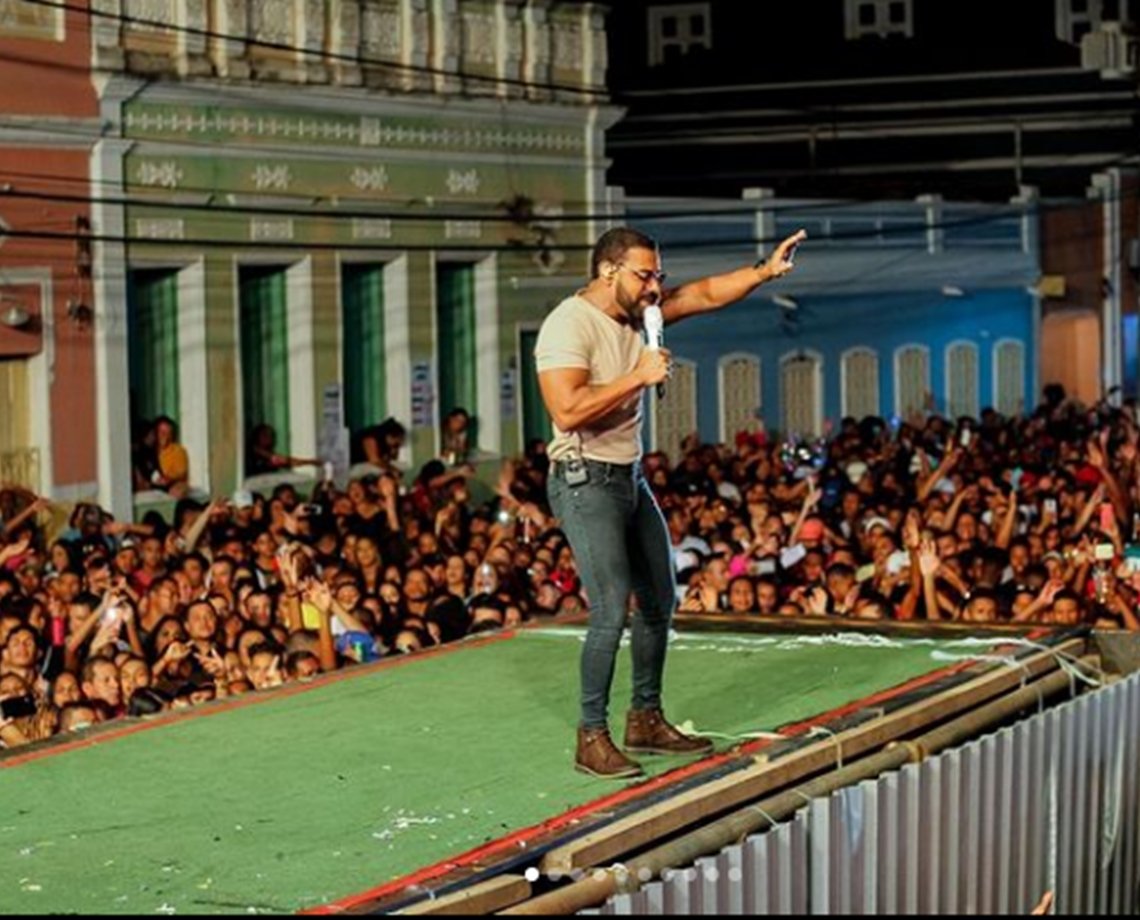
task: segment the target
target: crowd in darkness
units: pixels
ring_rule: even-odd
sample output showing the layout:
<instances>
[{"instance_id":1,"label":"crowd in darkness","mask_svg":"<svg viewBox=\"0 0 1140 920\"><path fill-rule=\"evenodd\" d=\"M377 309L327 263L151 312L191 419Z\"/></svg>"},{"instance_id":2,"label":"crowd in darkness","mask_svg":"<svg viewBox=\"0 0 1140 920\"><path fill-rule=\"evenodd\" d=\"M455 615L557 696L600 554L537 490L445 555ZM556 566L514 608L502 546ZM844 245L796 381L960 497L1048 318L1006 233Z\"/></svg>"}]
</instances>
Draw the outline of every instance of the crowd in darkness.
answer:
<instances>
[{"instance_id":1,"label":"crowd in darkness","mask_svg":"<svg viewBox=\"0 0 1140 920\"><path fill-rule=\"evenodd\" d=\"M503 462L493 501L473 503L462 438L452 438L445 456L408 475L394 464L406 432L391 421L357 439L369 472L341 487L324 480L305 496L289 485L202 502L182 496L170 522L152 513L139 523L114 520L96 505L78 504L62 533L44 532L49 502L15 486L0 492L0 746L12 747L127 715L145 715L309 679L324 671L415 651L542 617L587 610L570 548L545 500L548 462L541 442L531 443L523 457ZM1140 560L1131 553L1140 514L1140 427L1133 404L1082 407L1050 387L1040 408L1011 419L986 410L979 419L845 420L819 442L784 441L758 432L742 433L726 446L687 441L676 458L652 452L641 461L668 524L674 549L679 611L702 615L1015 622L1139 629ZM269 469L286 468L294 458L276 458L268 435L259 446ZM171 471L173 424L158 437Z\"/></svg>"}]
</instances>

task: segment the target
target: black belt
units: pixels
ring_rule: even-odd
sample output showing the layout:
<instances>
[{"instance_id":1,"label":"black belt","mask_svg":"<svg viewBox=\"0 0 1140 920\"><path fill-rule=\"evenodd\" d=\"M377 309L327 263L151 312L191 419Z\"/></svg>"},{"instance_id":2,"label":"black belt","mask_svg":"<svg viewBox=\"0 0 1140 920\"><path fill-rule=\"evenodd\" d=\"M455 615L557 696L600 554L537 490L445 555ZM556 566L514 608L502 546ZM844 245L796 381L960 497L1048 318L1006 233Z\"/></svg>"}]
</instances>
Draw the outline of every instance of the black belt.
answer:
<instances>
[{"instance_id":1,"label":"black belt","mask_svg":"<svg viewBox=\"0 0 1140 920\"><path fill-rule=\"evenodd\" d=\"M635 463L621 464L584 458L583 462L589 467L595 470L605 471L627 475L631 475L636 465ZM561 475L572 460L560 460L553 463L552 469L555 475Z\"/></svg>"}]
</instances>

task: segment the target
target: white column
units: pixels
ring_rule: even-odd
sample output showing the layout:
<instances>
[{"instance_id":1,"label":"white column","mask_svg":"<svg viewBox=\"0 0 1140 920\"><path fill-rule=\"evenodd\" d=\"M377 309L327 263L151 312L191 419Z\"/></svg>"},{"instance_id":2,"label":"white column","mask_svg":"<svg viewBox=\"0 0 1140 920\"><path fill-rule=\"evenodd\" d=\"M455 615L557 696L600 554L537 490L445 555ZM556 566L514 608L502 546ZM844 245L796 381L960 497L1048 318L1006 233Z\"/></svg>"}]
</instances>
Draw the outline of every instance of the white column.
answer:
<instances>
[{"instance_id":1,"label":"white column","mask_svg":"<svg viewBox=\"0 0 1140 920\"><path fill-rule=\"evenodd\" d=\"M499 343L499 317L497 256L493 255L475 264L475 272L477 394L480 448L496 455L502 454L500 379L502 367Z\"/></svg>"},{"instance_id":2,"label":"white column","mask_svg":"<svg viewBox=\"0 0 1140 920\"><path fill-rule=\"evenodd\" d=\"M330 58L330 68L336 75L337 82L343 85L359 86L363 80L360 66L343 59L361 54L361 10L359 0L332 0L331 13L330 49L335 56Z\"/></svg>"},{"instance_id":3,"label":"white column","mask_svg":"<svg viewBox=\"0 0 1140 920\"><path fill-rule=\"evenodd\" d=\"M496 13L497 74L501 79L516 81L522 79L522 68L524 51L523 32L522 0L504 0L498 6ZM525 95L525 88L515 83L504 83L497 85L497 93L504 98L518 98Z\"/></svg>"},{"instance_id":4,"label":"white column","mask_svg":"<svg viewBox=\"0 0 1140 920\"><path fill-rule=\"evenodd\" d=\"M592 105L587 108L586 122L583 126L586 148L585 200L587 210L590 216L586 229L589 244L594 243L603 231L602 226L610 223L598 215L607 199L608 190L606 175L610 162L606 154L605 141L607 133L625 112L615 107Z\"/></svg>"},{"instance_id":5,"label":"white column","mask_svg":"<svg viewBox=\"0 0 1140 920\"><path fill-rule=\"evenodd\" d=\"M754 220L754 229L757 259L765 259L771 250L775 248L776 225L775 214L771 207L776 195L775 191L770 188L753 187L744 189L742 195L745 201L757 202Z\"/></svg>"},{"instance_id":6,"label":"white column","mask_svg":"<svg viewBox=\"0 0 1140 920\"><path fill-rule=\"evenodd\" d=\"M39 352L27 358L29 397L28 417L30 445L39 451L39 481L32 486L39 495L49 498L63 497L55 486L52 441L52 392L55 364L55 292L52 270L44 268L34 269L0 270L0 284L37 285L39 290L41 333L42 346ZM82 494L90 495L89 484L78 484ZM33 411L38 402L41 411Z\"/></svg>"},{"instance_id":7,"label":"white column","mask_svg":"<svg viewBox=\"0 0 1140 920\"><path fill-rule=\"evenodd\" d=\"M210 66L207 56L207 40L205 33L209 27L209 19L206 0L182 0L176 6L179 31L177 35L179 52L177 64L180 75L206 75L210 73Z\"/></svg>"},{"instance_id":8,"label":"white column","mask_svg":"<svg viewBox=\"0 0 1140 920\"><path fill-rule=\"evenodd\" d=\"M927 248L929 253L933 255L941 253L944 247L943 242L944 235L941 225L943 214L942 204L943 200L942 196L937 194L927 194L916 197L916 203L925 206L925 214L927 226Z\"/></svg>"},{"instance_id":9,"label":"white column","mask_svg":"<svg viewBox=\"0 0 1140 920\"><path fill-rule=\"evenodd\" d=\"M1018 195L1011 199L1012 204L1023 206L1022 223L1022 239L1023 251L1034 259L1034 264L1040 265L1040 221L1038 208L1039 190L1033 186L1021 186ZM1025 399L1027 410L1031 409L1041 397L1041 383L1040 378L1042 338L1042 300L1040 292L1035 286L1027 290L1032 300L1032 328L1031 337L1032 359L1030 363L1030 390Z\"/></svg>"},{"instance_id":10,"label":"white column","mask_svg":"<svg viewBox=\"0 0 1140 920\"><path fill-rule=\"evenodd\" d=\"M100 99L100 111L108 136L93 145L88 165L93 188L100 190L91 207L93 237L106 236L107 241L93 243L94 315L92 334L94 338L98 502L117 518L128 520L133 517L129 388L129 357L126 294L127 251L123 240L128 236L124 205L116 203L125 199L125 158L133 143L111 136L122 132L122 104L126 99L136 98L145 83L130 77L104 76L94 80Z\"/></svg>"},{"instance_id":11,"label":"white column","mask_svg":"<svg viewBox=\"0 0 1140 920\"><path fill-rule=\"evenodd\" d=\"M117 138L98 141L91 154L90 171L93 187L101 191L91 208L93 236L111 238L93 245L95 377L98 499L102 507L121 520L133 519L130 438L128 331L126 298L126 247L120 240L126 235L125 208L114 202L124 197L124 158L131 145Z\"/></svg>"},{"instance_id":12,"label":"white column","mask_svg":"<svg viewBox=\"0 0 1140 920\"><path fill-rule=\"evenodd\" d=\"M1103 254L1105 289L1102 307L1102 393L1107 394L1109 390L1122 384L1122 332L1121 287L1122 283L1120 259L1121 251L1121 205L1122 183L1120 170L1113 169L1092 177L1093 186L1102 200L1103 228Z\"/></svg>"},{"instance_id":13,"label":"white column","mask_svg":"<svg viewBox=\"0 0 1140 920\"><path fill-rule=\"evenodd\" d=\"M213 31L226 36L240 36L240 38L212 39L211 52L214 64L220 76L235 79L246 79L250 72L246 43L244 39L249 33L249 13L247 5L243 0L213 0Z\"/></svg>"},{"instance_id":14,"label":"white column","mask_svg":"<svg viewBox=\"0 0 1140 920\"><path fill-rule=\"evenodd\" d=\"M458 72L460 57L461 24L459 20L458 0L431 0L431 41L432 53L430 63L433 68L444 73L435 76L435 90L439 93L456 93L461 87L458 77L452 75Z\"/></svg>"},{"instance_id":15,"label":"white column","mask_svg":"<svg viewBox=\"0 0 1140 920\"><path fill-rule=\"evenodd\" d=\"M550 82L551 72L551 34L549 20L548 0L528 0L523 14L524 30L524 46L523 79L534 85L526 87L528 97L535 100L545 100L550 98L551 94L550 90L541 86Z\"/></svg>"},{"instance_id":16,"label":"white column","mask_svg":"<svg viewBox=\"0 0 1140 920\"><path fill-rule=\"evenodd\" d=\"M583 57L582 66L582 83L587 88L597 88L600 97L606 95L606 79L608 64L608 52L606 40L606 15L602 6L596 3L588 3L583 5L582 34Z\"/></svg>"},{"instance_id":17,"label":"white column","mask_svg":"<svg viewBox=\"0 0 1140 920\"><path fill-rule=\"evenodd\" d=\"M624 187L614 186L607 186L604 193L605 213L609 216L604 230L612 229L624 223L626 208L626 197Z\"/></svg>"},{"instance_id":18,"label":"white column","mask_svg":"<svg viewBox=\"0 0 1140 920\"><path fill-rule=\"evenodd\" d=\"M91 0L91 8L94 15L90 17L92 65L94 69L115 72L123 70L125 57L122 47L122 0Z\"/></svg>"},{"instance_id":19,"label":"white column","mask_svg":"<svg viewBox=\"0 0 1140 920\"><path fill-rule=\"evenodd\" d=\"M432 36L429 18L428 0L400 0L402 40L401 62L412 68L424 68L430 65L429 52L432 42ZM433 82L428 74L414 70L408 70L402 83L404 88L410 90L427 90L432 88Z\"/></svg>"},{"instance_id":20,"label":"white column","mask_svg":"<svg viewBox=\"0 0 1140 920\"><path fill-rule=\"evenodd\" d=\"M1024 185L1019 187L1019 194L1011 198L1011 204L1022 207L1022 248L1024 253L1037 257L1040 253L1039 248L1040 242L1038 209L1039 191L1035 186Z\"/></svg>"},{"instance_id":21,"label":"white column","mask_svg":"<svg viewBox=\"0 0 1140 920\"><path fill-rule=\"evenodd\" d=\"M312 257L307 257L288 268L286 275L287 299L287 342L289 375L290 455L309 458L316 456L318 435L318 405L316 391L312 269Z\"/></svg>"},{"instance_id":22,"label":"white column","mask_svg":"<svg viewBox=\"0 0 1140 920\"><path fill-rule=\"evenodd\" d=\"M296 37L299 48L296 55L298 73L303 73L305 82L318 83L328 82L329 69L326 65L326 60L321 53L325 44L325 0L303 0L296 7L298 26Z\"/></svg>"},{"instance_id":23,"label":"white column","mask_svg":"<svg viewBox=\"0 0 1140 920\"><path fill-rule=\"evenodd\" d=\"M190 458L190 485L210 494L211 490L208 371L207 354L207 299L205 261L200 259L179 271L177 304L178 316L179 391L180 395L178 420L181 440Z\"/></svg>"},{"instance_id":24,"label":"white column","mask_svg":"<svg viewBox=\"0 0 1140 920\"><path fill-rule=\"evenodd\" d=\"M385 317L384 334L387 414L410 427L412 410L411 387L411 351L409 283L408 260L405 255L385 264L384 273L384 301Z\"/></svg>"}]
</instances>

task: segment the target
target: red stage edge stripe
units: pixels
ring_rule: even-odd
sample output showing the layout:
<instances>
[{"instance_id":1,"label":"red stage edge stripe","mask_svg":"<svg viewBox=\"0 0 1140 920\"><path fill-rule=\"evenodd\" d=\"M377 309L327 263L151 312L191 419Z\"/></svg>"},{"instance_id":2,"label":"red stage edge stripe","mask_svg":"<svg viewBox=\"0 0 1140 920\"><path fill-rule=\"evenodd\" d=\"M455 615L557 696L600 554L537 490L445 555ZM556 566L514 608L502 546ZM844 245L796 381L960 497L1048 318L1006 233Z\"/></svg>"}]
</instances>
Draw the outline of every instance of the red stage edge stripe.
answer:
<instances>
[{"instance_id":1,"label":"red stage edge stripe","mask_svg":"<svg viewBox=\"0 0 1140 920\"><path fill-rule=\"evenodd\" d=\"M666 785L670 785L744 755L754 754L774 743L774 739L760 739L741 746L729 752L705 759L662 775L654 779L571 810L540 824L524 829L448 860L425 868L362 893L347 896L334 902L297 912L303 915L323 915L338 914L436 878L452 870L468 866L487 856L496 855L533 839L548 831L559 830L575 820L616 805L620 805ZM957 674L977 665L977 661L963 661L923 676L799 723L781 727L778 731L793 739L814 728L854 712Z\"/></svg>"},{"instance_id":2,"label":"red stage edge stripe","mask_svg":"<svg viewBox=\"0 0 1140 920\"><path fill-rule=\"evenodd\" d=\"M507 641L516 637L518 628L511 631L424 650L397 658L386 659L366 665L357 665L323 675L314 682L292 685L265 692L254 691L203 709L192 709L169 713L153 720L103 732L91 737L54 745L45 749L0 759L0 769L6 769L92 747L139 733L287 698L347 680L359 678L383 670L392 669L429 658Z\"/></svg>"}]
</instances>

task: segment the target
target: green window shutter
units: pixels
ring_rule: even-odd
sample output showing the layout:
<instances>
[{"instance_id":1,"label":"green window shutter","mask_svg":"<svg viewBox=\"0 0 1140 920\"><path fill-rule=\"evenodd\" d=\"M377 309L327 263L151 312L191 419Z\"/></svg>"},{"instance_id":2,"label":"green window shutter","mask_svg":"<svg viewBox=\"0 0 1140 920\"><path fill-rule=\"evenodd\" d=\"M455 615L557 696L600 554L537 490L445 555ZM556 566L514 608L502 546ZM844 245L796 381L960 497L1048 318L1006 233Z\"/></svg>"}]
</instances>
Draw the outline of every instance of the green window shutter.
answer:
<instances>
[{"instance_id":1,"label":"green window shutter","mask_svg":"<svg viewBox=\"0 0 1140 920\"><path fill-rule=\"evenodd\" d=\"M261 422L272 426L276 433L276 451L286 453L290 450L289 377L286 283L286 269L279 267L246 267L240 269L241 349L244 421L246 437Z\"/></svg>"},{"instance_id":2,"label":"green window shutter","mask_svg":"<svg viewBox=\"0 0 1140 920\"><path fill-rule=\"evenodd\" d=\"M522 330L521 335L521 388L523 415L523 428L524 440L528 443L534 439L541 439L548 442L553 436L551 423L541 396L534 353L538 335L538 330Z\"/></svg>"},{"instance_id":3,"label":"green window shutter","mask_svg":"<svg viewBox=\"0 0 1140 920\"><path fill-rule=\"evenodd\" d=\"M464 408L474 417L477 411L476 352L476 324L474 266L470 264L440 264L437 269L437 347L439 358L438 370L440 398L439 407L441 419L454 408Z\"/></svg>"},{"instance_id":4,"label":"green window shutter","mask_svg":"<svg viewBox=\"0 0 1140 920\"><path fill-rule=\"evenodd\" d=\"M384 420L387 414L385 352L384 301L384 270L382 265L343 265L342 272L342 341L345 423L352 432Z\"/></svg>"},{"instance_id":5,"label":"green window shutter","mask_svg":"<svg viewBox=\"0 0 1140 920\"><path fill-rule=\"evenodd\" d=\"M128 322L129 376L134 412L137 418L149 420L161 415L168 415L177 421L180 412L178 326L178 270L138 270L129 272L128 289Z\"/></svg>"}]
</instances>

